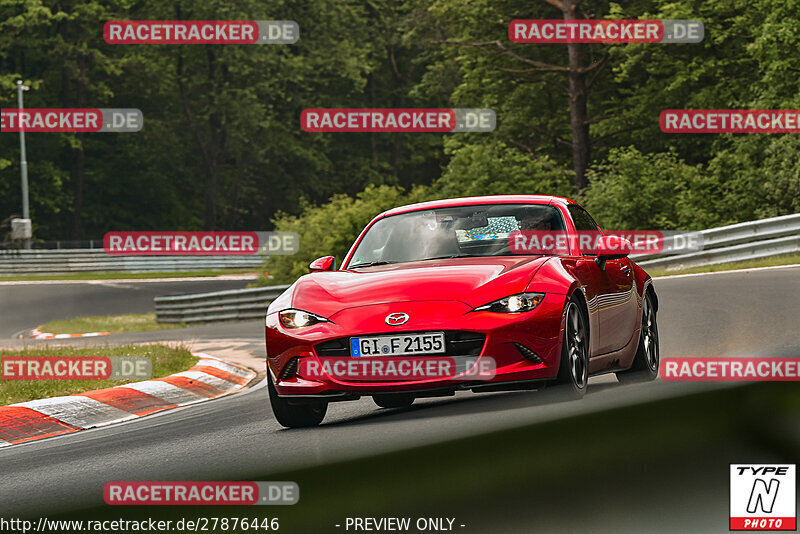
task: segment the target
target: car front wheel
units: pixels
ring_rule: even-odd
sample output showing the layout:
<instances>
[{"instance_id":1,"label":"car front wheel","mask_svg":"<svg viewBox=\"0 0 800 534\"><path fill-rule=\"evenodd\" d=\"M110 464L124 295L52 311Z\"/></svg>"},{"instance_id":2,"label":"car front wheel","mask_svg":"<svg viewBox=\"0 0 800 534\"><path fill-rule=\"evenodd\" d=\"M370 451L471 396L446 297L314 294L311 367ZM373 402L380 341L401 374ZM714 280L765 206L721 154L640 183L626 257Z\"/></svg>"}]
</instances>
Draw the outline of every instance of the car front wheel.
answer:
<instances>
[{"instance_id":1,"label":"car front wheel","mask_svg":"<svg viewBox=\"0 0 800 534\"><path fill-rule=\"evenodd\" d=\"M292 405L285 399L279 397L270 377L267 377L270 401L272 409L276 419L283 426L289 428L295 428L316 426L320 424L324 418L327 410L327 402L320 402L298 405Z\"/></svg>"},{"instance_id":2,"label":"car front wheel","mask_svg":"<svg viewBox=\"0 0 800 534\"><path fill-rule=\"evenodd\" d=\"M574 296L567 305L565 316L565 326L560 365L557 377L557 382L563 385L568 397L573 399L582 398L585 394L588 381L588 353L589 343L587 322L581 306Z\"/></svg>"}]
</instances>

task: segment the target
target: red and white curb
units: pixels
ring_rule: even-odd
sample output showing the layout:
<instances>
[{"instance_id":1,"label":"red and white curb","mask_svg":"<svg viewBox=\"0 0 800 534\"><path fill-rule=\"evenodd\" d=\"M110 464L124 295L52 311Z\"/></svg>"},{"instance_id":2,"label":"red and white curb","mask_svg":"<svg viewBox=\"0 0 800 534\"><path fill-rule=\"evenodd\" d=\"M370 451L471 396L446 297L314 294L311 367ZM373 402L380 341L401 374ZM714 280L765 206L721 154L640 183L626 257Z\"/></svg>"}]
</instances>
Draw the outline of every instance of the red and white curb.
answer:
<instances>
[{"instance_id":1,"label":"red and white curb","mask_svg":"<svg viewBox=\"0 0 800 534\"><path fill-rule=\"evenodd\" d=\"M110 335L110 332L98 332L75 334L55 334L40 331L41 325L31 330L31 337L34 339L61 339L81 337L92 337L106 335Z\"/></svg>"},{"instance_id":2,"label":"red and white curb","mask_svg":"<svg viewBox=\"0 0 800 534\"><path fill-rule=\"evenodd\" d=\"M257 375L253 371L231 365L205 353L192 353L201 359L187 371L160 378L72 395L42 399L0 407L0 447L7 446L106 425L137 418L159 411L205 401L235 392L243 388Z\"/></svg>"}]
</instances>

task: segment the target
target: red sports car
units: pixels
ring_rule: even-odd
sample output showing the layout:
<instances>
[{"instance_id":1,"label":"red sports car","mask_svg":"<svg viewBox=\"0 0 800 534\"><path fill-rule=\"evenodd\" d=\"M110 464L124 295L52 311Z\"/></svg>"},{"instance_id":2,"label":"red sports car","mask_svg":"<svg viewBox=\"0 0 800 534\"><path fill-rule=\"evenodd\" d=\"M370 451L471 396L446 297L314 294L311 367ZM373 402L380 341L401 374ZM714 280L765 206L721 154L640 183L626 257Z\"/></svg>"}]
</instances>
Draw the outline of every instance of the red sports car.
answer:
<instances>
[{"instance_id":1,"label":"red sports car","mask_svg":"<svg viewBox=\"0 0 800 534\"><path fill-rule=\"evenodd\" d=\"M510 195L449 199L394 208L375 217L360 234L337 270L333 256L316 259L306 274L269 305L265 322L271 406L279 423L289 428L320 424L330 402L372 396L378 407L409 407L417 397L453 395L457 390L492 391L541 388L543 382L562 382L564 391L577 398L584 394L589 375L614 372L620 380L652 380L658 375L659 355L656 315L658 300L648 274L628 258L629 242L603 234L589 214L572 200L552 196ZM543 246L552 233L559 246Z\"/></svg>"}]
</instances>

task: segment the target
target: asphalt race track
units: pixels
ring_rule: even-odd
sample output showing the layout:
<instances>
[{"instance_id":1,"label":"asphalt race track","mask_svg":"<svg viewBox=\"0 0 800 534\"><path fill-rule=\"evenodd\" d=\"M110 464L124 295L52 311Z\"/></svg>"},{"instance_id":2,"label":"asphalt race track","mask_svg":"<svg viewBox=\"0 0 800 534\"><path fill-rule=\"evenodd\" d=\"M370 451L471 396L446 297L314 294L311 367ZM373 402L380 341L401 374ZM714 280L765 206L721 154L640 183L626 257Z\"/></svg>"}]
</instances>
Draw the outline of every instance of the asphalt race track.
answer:
<instances>
[{"instance_id":1,"label":"asphalt race track","mask_svg":"<svg viewBox=\"0 0 800 534\"><path fill-rule=\"evenodd\" d=\"M625 405L680 395L713 387L708 384L659 382L621 386L612 375L594 379L584 400L562 403L554 391L473 394L460 392L456 397L421 400L408 410L378 409L370 399L331 405L321 428L285 430L272 418L263 384L244 393L117 425L0 449L0 498L7 516L37 516L102 504L102 486L109 480L247 480L249 475L320 465L339 460L389 451ZM654 282L660 300L659 321L662 357L722 355L796 356L800 347L800 332L796 327L797 297L800 293L800 267L658 279ZM147 311L146 299L161 293L222 289L214 282L205 283L136 284L118 286L76 285L54 291L54 286L0 286L3 336L8 336L21 329L73 313L98 314ZM70 343L120 343L149 340L235 340L263 359L263 323L255 322L213 325L161 332L107 336L101 340L71 340ZM238 287L229 282L224 288Z\"/></svg>"},{"instance_id":2,"label":"asphalt race track","mask_svg":"<svg viewBox=\"0 0 800 534\"><path fill-rule=\"evenodd\" d=\"M0 284L0 338L7 338L20 331L33 328L51 320L96 315L112 315L126 313L149 313L153 311L153 297L158 296L244 288L251 280L208 280L173 281L165 282L150 280L141 280L121 282L110 280L103 280L87 282L62 282Z\"/></svg>"}]
</instances>

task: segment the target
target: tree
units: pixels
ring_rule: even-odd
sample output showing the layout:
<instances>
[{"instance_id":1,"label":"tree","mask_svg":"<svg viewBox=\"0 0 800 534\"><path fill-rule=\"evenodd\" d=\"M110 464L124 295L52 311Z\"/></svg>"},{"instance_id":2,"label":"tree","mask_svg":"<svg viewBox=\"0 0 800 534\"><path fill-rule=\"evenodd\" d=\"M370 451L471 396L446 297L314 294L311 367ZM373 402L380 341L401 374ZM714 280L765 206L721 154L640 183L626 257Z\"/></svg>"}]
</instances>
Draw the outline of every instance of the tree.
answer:
<instances>
[{"instance_id":1,"label":"tree","mask_svg":"<svg viewBox=\"0 0 800 534\"><path fill-rule=\"evenodd\" d=\"M570 125L572 140L573 169L575 173L574 183L579 190L587 186L586 171L590 162L591 148L589 133L589 118L587 112L587 97L588 85L586 79L588 73L595 69L604 67L605 59L599 61L591 65L585 65L584 52L585 45L578 43L568 43L568 93L570 112ZM550 4L562 10L564 20L574 20L578 18L578 8L582 0L544 0Z\"/></svg>"},{"instance_id":2,"label":"tree","mask_svg":"<svg viewBox=\"0 0 800 534\"><path fill-rule=\"evenodd\" d=\"M331 0L294 2L245 0L197 2L75 1L0 2L0 103L14 105L14 81L22 77L35 88L25 99L29 107L121 107L142 109L145 121L143 130L134 134L29 134L32 213L37 238L98 237L110 229L269 229L273 215L280 210L297 213L303 199L318 203L338 192L356 194L368 185L432 183L445 161L441 135L311 134L299 129L299 113L308 107L379 107L431 105L410 94L426 67L416 59L420 44L404 41L398 28L412 11L407 4L380 0L363 5L345 4ZM102 37L103 22L116 19L295 19L299 21L301 37L295 45L267 46L162 45L129 46L105 44ZM19 208L18 166L14 163L0 172L0 208L6 215ZM0 136L3 159L16 163L17 136Z\"/></svg>"},{"instance_id":3,"label":"tree","mask_svg":"<svg viewBox=\"0 0 800 534\"><path fill-rule=\"evenodd\" d=\"M509 45L498 39L490 37L500 34L501 27L507 27L511 20L510 13L525 12L524 18L552 17L552 7L557 8L566 21L585 17L579 9L584 0L545 0L531 6L525 11L520 2L505 2L496 6L483 2L479 9L464 10L462 4L453 0L429 7L431 11L439 15L438 22L460 15L460 21L446 25L452 35L434 42L461 47L463 54L470 55L469 49L476 49L495 56L487 56L487 70L493 70L491 77L511 76L517 84L532 78L544 81L550 91L556 90L567 101L568 115L569 141L557 134L553 136L555 142L569 147L575 188L581 189L586 186L586 171L591 161L592 144L590 134L589 95L595 81L608 64L609 54L599 45L572 43L566 44L566 55L555 45ZM467 72L471 64L458 55L455 59L467 67L461 67ZM477 81L483 78L469 76L465 73L463 84L469 84L471 79ZM481 16L483 20L475 19L476 15ZM540 115L552 115L546 111ZM485 24L486 19L494 23ZM452 55L444 55L452 60Z\"/></svg>"}]
</instances>

